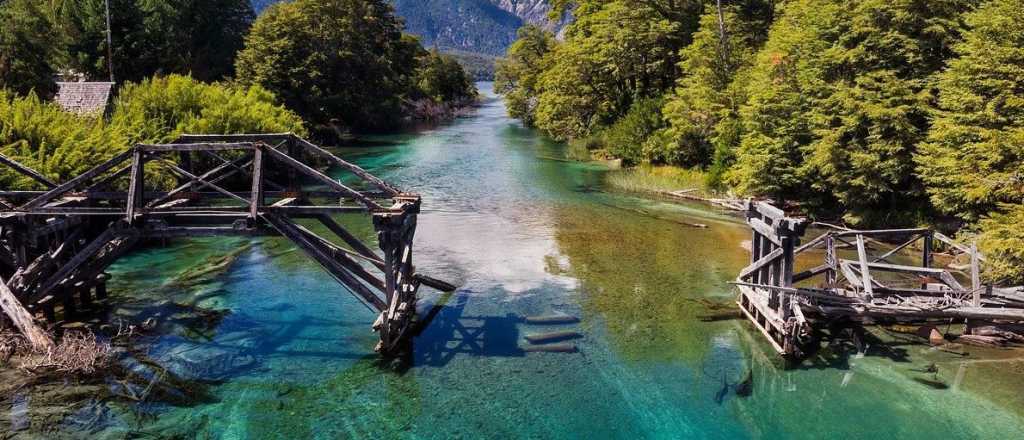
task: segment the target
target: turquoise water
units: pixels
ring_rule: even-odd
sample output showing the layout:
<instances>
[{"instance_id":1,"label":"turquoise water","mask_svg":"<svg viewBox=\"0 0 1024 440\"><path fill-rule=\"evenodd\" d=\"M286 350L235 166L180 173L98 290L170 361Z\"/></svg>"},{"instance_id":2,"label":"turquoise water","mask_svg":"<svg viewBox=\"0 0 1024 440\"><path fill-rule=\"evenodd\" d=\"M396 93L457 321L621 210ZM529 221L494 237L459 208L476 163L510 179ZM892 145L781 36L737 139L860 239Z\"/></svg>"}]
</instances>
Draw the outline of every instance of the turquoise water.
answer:
<instances>
[{"instance_id":1,"label":"turquoise water","mask_svg":"<svg viewBox=\"0 0 1024 440\"><path fill-rule=\"evenodd\" d=\"M423 287L420 309L437 315L415 340L411 360L382 365L372 351L376 338L368 328L375 316L286 241L222 239L172 243L135 252L112 267L115 313L137 323L154 318L144 351L148 357L200 382L186 391L168 392L139 403L107 396L101 403L108 415L103 426L86 428L87 435L246 439L269 438L614 438L774 439L863 438L1023 438L1021 362L980 363L912 344L872 345L862 357L836 346L794 369L785 369L759 334L741 320L700 320L703 316L732 309L733 292L727 283L750 259L742 244L749 234L741 221L705 207L660 203L617 192L603 184L604 166L564 161L564 146L545 139L508 118L500 100L488 93L480 110L449 125L412 134L379 137L338 151L346 158L424 198L414 257L420 272L457 283L458 291L447 296ZM528 352L525 335L552 330L578 331L577 353ZM189 269L237 249L237 258L214 276L188 277ZM558 312L581 318L579 324L552 326L528 325L521 318ZM947 388L938 390L914 380L933 377L912 371L934 361ZM179 359L214 359L217 368L184 372ZM373 237L370 224L359 216L341 219L365 238ZM740 397L730 389L750 371L754 380L752 394ZM993 383L988 370L1017 370ZM66 434L82 435L82 428L68 421ZM689 228L678 222L707 223L708 229ZM148 369L133 364L129 369L144 377ZM209 311L200 319L193 308Z\"/></svg>"}]
</instances>

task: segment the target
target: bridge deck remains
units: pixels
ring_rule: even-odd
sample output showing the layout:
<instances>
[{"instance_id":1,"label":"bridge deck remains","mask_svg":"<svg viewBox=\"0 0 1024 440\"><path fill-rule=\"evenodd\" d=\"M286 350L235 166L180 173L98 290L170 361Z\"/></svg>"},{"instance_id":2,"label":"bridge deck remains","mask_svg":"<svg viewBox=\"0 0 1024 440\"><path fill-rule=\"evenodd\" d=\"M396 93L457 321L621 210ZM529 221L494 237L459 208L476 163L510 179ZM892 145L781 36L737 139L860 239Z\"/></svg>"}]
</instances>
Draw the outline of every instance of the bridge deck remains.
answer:
<instances>
[{"instance_id":1,"label":"bridge deck remains","mask_svg":"<svg viewBox=\"0 0 1024 440\"><path fill-rule=\"evenodd\" d=\"M0 166L18 174L25 185L35 185L39 190L0 190L0 302L8 318L36 345L53 344L35 322L39 314L55 322L59 311L63 320L73 319L78 304L89 304L94 297L106 297L106 268L143 239L235 235L251 236L274 235L286 237L379 315L373 326L381 338L376 350L387 354L396 351L408 336L415 310L418 287L423 284L442 290L454 290L452 285L417 273L412 260L412 247L421 200L419 195L405 192L299 136L288 133L264 135L185 135L172 144L140 144L66 182L60 184L0 154ZM379 254L331 217L341 213L363 213L371 216L378 240ZM336 237L332 242L294 220L311 218ZM344 171L346 184L319 171L315 165L326 165Z\"/></svg>"},{"instance_id":2,"label":"bridge deck remains","mask_svg":"<svg viewBox=\"0 0 1024 440\"><path fill-rule=\"evenodd\" d=\"M938 232L925 228L874 230L856 230L824 225L827 231L802 245L800 241L808 226L806 219L789 217L781 210L766 202L746 202L747 223L752 229L751 264L742 270L734 283L740 289L737 302L744 314L780 354L798 359L811 342L816 326L838 320L858 322L966 322L969 327L1001 325L1024 322L1024 288L1002 288L981 283L980 271L985 259L974 246L963 246ZM969 262L957 270L935 267L936 241L948 248L949 252L966 256ZM796 272L798 255L821 252L822 263ZM921 252L908 264L905 251L916 247ZM971 283L965 287L954 274L963 270Z\"/></svg>"}]
</instances>

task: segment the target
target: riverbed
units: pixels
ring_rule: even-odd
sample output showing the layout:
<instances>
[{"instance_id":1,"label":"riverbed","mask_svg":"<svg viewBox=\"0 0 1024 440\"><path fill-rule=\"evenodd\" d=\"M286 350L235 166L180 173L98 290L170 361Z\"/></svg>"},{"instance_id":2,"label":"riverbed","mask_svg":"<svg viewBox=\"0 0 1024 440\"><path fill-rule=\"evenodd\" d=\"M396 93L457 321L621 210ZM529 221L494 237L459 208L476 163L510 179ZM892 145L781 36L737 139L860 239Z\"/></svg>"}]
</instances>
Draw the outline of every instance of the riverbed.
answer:
<instances>
[{"instance_id":1,"label":"riverbed","mask_svg":"<svg viewBox=\"0 0 1024 440\"><path fill-rule=\"evenodd\" d=\"M906 342L867 347L864 354L839 343L797 367L786 369L757 331L740 319L709 319L733 308L734 292L728 282L750 259L742 244L750 235L741 219L706 206L668 203L619 192L604 184L605 165L566 161L565 147L510 119L488 83L481 83L482 106L470 115L440 127L403 134L371 137L335 151L399 187L424 196L413 256L419 272L460 285L451 295L421 288L420 315L433 314L405 362L379 363L373 349L377 337L368 328L376 316L284 239L201 239L145 248L123 258L110 270L112 315L134 321L154 317L145 347L148 358L201 385L175 399L156 396L137 403L116 392L75 400L54 427L31 426L32 391L10 398L11 414L0 422L1 433L19 436L156 437L248 439L267 438L624 438L767 439L875 438L930 439L1024 438L1023 395L1024 361L981 362ZM575 346L575 352L536 352L525 336L552 331L578 332L578 337L560 343ZM235 250L237 256L220 270L190 278L189 271ZM529 324L523 318L555 314L577 317L577 323L555 325ZM374 236L369 220L355 215L339 219L368 240ZM750 392L736 393L737 384L751 376ZM148 366L129 365L128 370L145 377ZM917 372L932 362L938 366L938 374ZM123 386L111 379L100 386L116 390ZM81 411L101 414L85 424ZM946 387L929 386L921 380L942 382Z\"/></svg>"}]
</instances>

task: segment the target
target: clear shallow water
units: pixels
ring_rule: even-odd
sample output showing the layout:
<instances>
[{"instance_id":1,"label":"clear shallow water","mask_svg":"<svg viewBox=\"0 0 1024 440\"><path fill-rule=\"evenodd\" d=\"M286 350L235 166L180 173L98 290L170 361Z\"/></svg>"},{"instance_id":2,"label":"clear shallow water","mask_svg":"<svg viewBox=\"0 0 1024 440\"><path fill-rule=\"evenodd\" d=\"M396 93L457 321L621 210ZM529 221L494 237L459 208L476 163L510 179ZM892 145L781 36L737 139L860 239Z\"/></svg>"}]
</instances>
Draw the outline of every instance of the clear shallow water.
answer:
<instances>
[{"instance_id":1,"label":"clear shallow water","mask_svg":"<svg viewBox=\"0 0 1024 440\"><path fill-rule=\"evenodd\" d=\"M284 240L200 240L140 250L114 266L113 298L121 315L158 318L157 337L147 352L155 360L227 355L233 368L216 372L201 401L130 404L110 398L109 423L94 435L119 436L131 431L154 437L249 438L904 438L1022 438L1021 379L992 383L989 370L1023 368L1016 362L966 365L957 386L939 391L915 381L915 369L937 361L942 381L954 384L963 359L915 345L873 346L863 358L830 351L796 369L785 370L756 332L740 320L703 322L699 317L732 309L733 294L727 284L750 258L740 245L749 235L742 222L697 206L681 206L640 199L603 186L603 167L564 161L564 148L509 120L499 100L490 95L475 115L427 132L376 138L373 143L339 150L345 157L424 198L414 257L421 272L460 284L460 290L448 296L423 288L422 311L437 305L435 318L416 340L409 367L380 366L372 350L376 336L368 328L375 316ZM578 353L527 353L524 335L549 330L578 330ZM239 255L220 276L192 278L182 275L235 249ZM581 318L580 324L548 327L523 323L521 317L562 312ZM750 369L754 379L752 396L720 395L724 382L735 385ZM355 217L342 219L365 237L373 236L368 221ZM197 319L187 306L229 311L226 315ZM672 220L709 224L707 229L689 228ZM980 397L995 390L1000 400Z\"/></svg>"}]
</instances>

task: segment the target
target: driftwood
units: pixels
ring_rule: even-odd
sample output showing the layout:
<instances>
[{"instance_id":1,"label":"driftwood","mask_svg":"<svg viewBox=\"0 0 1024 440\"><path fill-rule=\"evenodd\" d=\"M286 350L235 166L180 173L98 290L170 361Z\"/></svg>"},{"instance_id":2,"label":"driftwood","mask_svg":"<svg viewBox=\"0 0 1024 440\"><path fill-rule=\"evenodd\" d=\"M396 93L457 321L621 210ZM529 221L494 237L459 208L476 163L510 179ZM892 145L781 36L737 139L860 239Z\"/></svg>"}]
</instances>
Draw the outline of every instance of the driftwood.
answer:
<instances>
[{"instance_id":1,"label":"driftwood","mask_svg":"<svg viewBox=\"0 0 1024 440\"><path fill-rule=\"evenodd\" d=\"M567 324L578 323L579 319L573 316L561 314L557 314L553 315L533 316L524 318L524 321L529 324Z\"/></svg>"},{"instance_id":2,"label":"driftwood","mask_svg":"<svg viewBox=\"0 0 1024 440\"><path fill-rule=\"evenodd\" d=\"M0 305L8 318L11 322L27 340L34 349L45 350L52 348L54 345L53 341L48 334L37 326L34 321L31 314L26 310L12 292L7 286L4 280L0 277Z\"/></svg>"}]
</instances>

